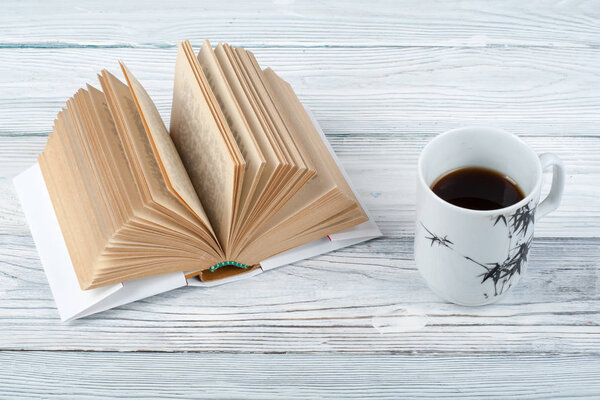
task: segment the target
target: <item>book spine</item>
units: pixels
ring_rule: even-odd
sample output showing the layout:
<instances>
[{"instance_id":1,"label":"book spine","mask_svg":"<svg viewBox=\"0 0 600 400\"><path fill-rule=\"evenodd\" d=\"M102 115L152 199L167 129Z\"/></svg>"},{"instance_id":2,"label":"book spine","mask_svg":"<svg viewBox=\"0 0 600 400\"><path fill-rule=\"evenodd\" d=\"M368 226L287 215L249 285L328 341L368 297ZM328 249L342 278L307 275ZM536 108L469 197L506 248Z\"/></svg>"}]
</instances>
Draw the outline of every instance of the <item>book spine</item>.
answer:
<instances>
[{"instance_id":1,"label":"book spine","mask_svg":"<svg viewBox=\"0 0 600 400\"><path fill-rule=\"evenodd\" d=\"M234 261L224 261L219 263L218 263L210 267L210 271L213 272L219 268L225 266L230 265L238 267L244 269L248 269L252 267L252 266L241 263Z\"/></svg>"}]
</instances>

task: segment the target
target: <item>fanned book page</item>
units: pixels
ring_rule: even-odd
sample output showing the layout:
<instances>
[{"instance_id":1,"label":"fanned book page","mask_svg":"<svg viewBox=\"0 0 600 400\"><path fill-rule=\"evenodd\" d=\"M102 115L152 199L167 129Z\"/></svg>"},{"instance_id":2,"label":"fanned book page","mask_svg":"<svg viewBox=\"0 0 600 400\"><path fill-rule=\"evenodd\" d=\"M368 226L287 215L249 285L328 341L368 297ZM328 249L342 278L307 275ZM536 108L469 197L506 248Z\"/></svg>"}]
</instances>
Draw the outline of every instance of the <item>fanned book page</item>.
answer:
<instances>
[{"instance_id":1,"label":"fanned book page","mask_svg":"<svg viewBox=\"0 0 600 400\"><path fill-rule=\"evenodd\" d=\"M99 76L100 89L89 85L75 94L58 115L44 151L39 158L40 169L80 286L85 289L172 272L184 272L187 277L197 276L205 282L222 279L257 268L259 263L282 252L365 222L368 218L324 142L290 85L269 69L262 70L252 52L224 44L213 48L207 40L196 54L188 41L179 43L176 61L170 127L168 131L148 93L127 67L121 62L124 82L104 69Z\"/></svg>"}]
</instances>

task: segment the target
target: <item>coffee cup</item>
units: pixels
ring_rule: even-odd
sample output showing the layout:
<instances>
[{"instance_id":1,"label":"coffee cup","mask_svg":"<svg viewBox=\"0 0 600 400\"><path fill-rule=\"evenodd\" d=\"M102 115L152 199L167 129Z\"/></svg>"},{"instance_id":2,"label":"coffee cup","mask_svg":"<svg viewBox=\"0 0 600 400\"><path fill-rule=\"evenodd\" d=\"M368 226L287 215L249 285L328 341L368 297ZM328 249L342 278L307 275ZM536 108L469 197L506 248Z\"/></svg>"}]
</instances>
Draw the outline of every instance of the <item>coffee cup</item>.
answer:
<instances>
[{"instance_id":1,"label":"coffee cup","mask_svg":"<svg viewBox=\"0 0 600 400\"><path fill-rule=\"evenodd\" d=\"M476 306L492 303L504 297L519 281L526 271L536 222L559 206L565 182L565 172L561 161L556 155L549 153L538 155L523 141L515 135L496 128L474 127L464 127L441 134L428 143L422 151L418 161L416 226L414 246L414 255L418 270L432 291L447 301L461 305ZM503 208L488 210L477 210L457 206L437 196L431 188L437 179L452 171L468 167L486 168L511 178L523 192L523 198L514 204ZM540 203L540 195L544 171L551 168L553 172L551 188L547 196Z\"/></svg>"}]
</instances>

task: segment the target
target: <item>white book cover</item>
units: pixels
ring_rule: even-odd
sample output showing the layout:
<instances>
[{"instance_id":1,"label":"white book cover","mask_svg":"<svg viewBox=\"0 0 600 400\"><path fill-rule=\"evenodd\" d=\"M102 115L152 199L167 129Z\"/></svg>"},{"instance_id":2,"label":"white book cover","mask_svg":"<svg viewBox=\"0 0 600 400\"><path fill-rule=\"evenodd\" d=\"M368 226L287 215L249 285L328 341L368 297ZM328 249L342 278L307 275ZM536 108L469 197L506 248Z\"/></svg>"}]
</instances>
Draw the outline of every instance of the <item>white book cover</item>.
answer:
<instances>
[{"instance_id":1,"label":"white book cover","mask_svg":"<svg viewBox=\"0 0 600 400\"><path fill-rule=\"evenodd\" d=\"M37 162L14 179L14 184L27 220L62 321L68 321L103 311L183 286L215 286L257 275L264 271L295 262L381 236L381 232L350 181L313 115L309 112L311 119L369 218L367 222L281 253L262 261L259 268L218 281L203 282L196 278L186 279L183 272L164 274L86 290L80 288L74 269L39 166Z\"/></svg>"}]
</instances>

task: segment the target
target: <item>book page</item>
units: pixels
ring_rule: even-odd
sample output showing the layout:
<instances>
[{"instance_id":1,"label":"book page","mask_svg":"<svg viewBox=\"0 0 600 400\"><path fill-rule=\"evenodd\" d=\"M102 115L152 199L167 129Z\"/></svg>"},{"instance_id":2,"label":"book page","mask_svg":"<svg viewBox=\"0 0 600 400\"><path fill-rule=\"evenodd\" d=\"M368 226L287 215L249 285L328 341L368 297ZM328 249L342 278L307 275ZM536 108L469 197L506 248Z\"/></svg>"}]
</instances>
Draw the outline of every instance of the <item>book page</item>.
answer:
<instances>
[{"instance_id":1,"label":"book page","mask_svg":"<svg viewBox=\"0 0 600 400\"><path fill-rule=\"evenodd\" d=\"M145 108L150 112L142 116L131 89L105 70L99 80L106 93L89 86L87 91L81 88L68 102L65 109L59 113L55 122L55 132L50 138L43 153L38 159L81 289L87 289L132 279L171 272L206 268L223 259L224 254L212 234L167 182L175 174L166 175L161 163L159 151L153 147L152 130L160 129L161 121L148 118L160 118L144 90L140 87L135 88Z\"/></svg>"},{"instance_id":2,"label":"book page","mask_svg":"<svg viewBox=\"0 0 600 400\"><path fill-rule=\"evenodd\" d=\"M141 118L157 157L157 160L165 176L167 184L171 186L173 190L207 228L212 233L212 229L207 216L177 151L155 105L148 95L146 91L124 64L120 64L140 113Z\"/></svg>"},{"instance_id":3,"label":"book page","mask_svg":"<svg viewBox=\"0 0 600 400\"><path fill-rule=\"evenodd\" d=\"M265 159L235 98L209 42L205 41L197 57L209 84L228 124L246 163L243 186L240 196L240 205L234 218L234 229L232 233L233 237L240 226L244 221L242 217L249 206L250 201L256 190L263 170L266 163Z\"/></svg>"},{"instance_id":4,"label":"book page","mask_svg":"<svg viewBox=\"0 0 600 400\"><path fill-rule=\"evenodd\" d=\"M113 176L115 184L122 189L118 207L125 210L127 223L136 223L140 226L155 224L158 230L171 229L177 232L184 242L195 243L195 247L202 248L210 254L219 254L221 251L212 233L184 203L167 183L144 127L129 88L113 76L106 72L99 78L107 95L90 87L99 129L98 136L103 139L104 147L102 154L111 158L107 165ZM147 176L157 176L151 182L146 181ZM94 130L90 130L87 135L94 136ZM104 158L101 154L97 158ZM111 191L113 187L105 190ZM199 239L203 243L197 243Z\"/></svg>"},{"instance_id":5,"label":"book page","mask_svg":"<svg viewBox=\"0 0 600 400\"><path fill-rule=\"evenodd\" d=\"M211 107L202 91L181 43L178 47L170 127L171 136L196 192L202 203L220 244L225 249L228 242L233 218L234 198L234 192L236 185L236 161L221 133L220 128L212 112Z\"/></svg>"},{"instance_id":6,"label":"book page","mask_svg":"<svg viewBox=\"0 0 600 400\"><path fill-rule=\"evenodd\" d=\"M194 267L206 266L223 253L214 238L202 223L176 195L167 184L129 87L104 70L101 81L113 117L129 162L134 172L134 178L140 190L144 204L142 208L135 210L136 217L130 220L115 233L103 252L103 257L97 266L98 280L96 278L94 286L120 278L131 279L152 274L170 272L174 270L188 270Z\"/></svg>"},{"instance_id":7,"label":"book page","mask_svg":"<svg viewBox=\"0 0 600 400\"><path fill-rule=\"evenodd\" d=\"M143 194L149 200L155 202L165 209L163 213L178 225L185 226L187 230L197 231L193 235L198 235L198 227L203 226L187 207L170 191L142 122L141 117L128 86L107 71L102 70L101 84L106 94L113 118L118 121L117 126L126 149L129 162L135 172L135 179ZM160 223L167 223L163 219Z\"/></svg>"},{"instance_id":8,"label":"book page","mask_svg":"<svg viewBox=\"0 0 600 400\"><path fill-rule=\"evenodd\" d=\"M262 201L249 217L248 222L241 233L240 239L236 246L236 250L245 247L259 233L263 230L263 225L268 218L282 207L314 176L316 172L308 154L299 144L294 135L290 132L291 126L285 122L275 104L262 75L261 71L251 53L241 48L232 48L228 46L224 46L240 69L250 89L248 93L253 97L257 106L256 109L281 150L286 157L289 167L272 185L266 188Z\"/></svg>"},{"instance_id":9,"label":"book page","mask_svg":"<svg viewBox=\"0 0 600 400\"><path fill-rule=\"evenodd\" d=\"M116 202L120 205L124 220L128 218L133 210L143 207L139 189L136 184L131 166L128 162L126 155L108 106L104 93L90 85L86 85L90 96L91 106L97 122L97 133L103 157L106 159L108 173L112 174L112 187L118 197Z\"/></svg>"},{"instance_id":10,"label":"book page","mask_svg":"<svg viewBox=\"0 0 600 400\"><path fill-rule=\"evenodd\" d=\"M317 169L317 175L310 181L275 215L271 215L261 232L249 239L249 243L241 250L240 257L253 263L277 253L300 245L365 221L368 219L326 146L290 85L277 76L271 69L265 69L264 75L280 111L286 122L299 131L298 138L310 153Z\"/></svg>"},{"instance_id":11,"label":"book page","mask_svg":"<svg viewBox=\"0 0 600 400\"><path fill-rule=\"evenodd\" d=\"M79 280L90 279L92 266L95 258L101 249L97 244L103 240L92 227L92 223L82 224L76 224L75 220L95 221L91 210L86 208L87 204L82 192L76 188L73 170L67 167L60 136L63 130L57 119L54 126L54 133L50 134L44 152L37 158L49 193L53 200L52 205L59 221L61 230L66 243L70 257L76 269ZM83 239L80 244L77 240L78 238Z\"/></svg>"},{"instance_id":12,"label":"book page","mask_svg":"<svg viewBox=\"0 0 600 400\"><path fill-rule=\"evenodd\" d=\"M242 84L245 96L251 105L253 113L260 123L262 129L268 137L271 146L280 160L280 168L264 188L258 200L247 217L245 225L241 231L236 244L236 249L247 240L249 231L257 228L268 212L278 205L275 198L285 196L287 185L296 181L296 174L299 170L288 150L286 144L282 141L281 134L267 113L255 81L233 47L224 44L223 49Z\"/></svg>"},{"instance_id":13,"label":"book page","mask_svg":"<svg viewBox=\"0 0 600 400\"><path fill-rule=\"evenodd\" d=\"M281 113L276 105L276 100L273 93L269 90L269 86L265 80L263 73L253 53L249 51L238 47L237 51L242 55L241 59L248 64L249 69L253 68L256 74L257 83L264 89L260 92L267 110L276 124L278 131L280 131L283 142L289 149L290 153L294 158L297 165L308 170L305 174L311 177L315 174L315 167L308 153L297 139L295 129L282 118Z\"/></svg>"},{"instance_id":14,"label":"book page","mask_svg":"<svg viewBox=\"0 0 600 400\"><path fill-rule=\"evenodd\" d=\"M265 159L266 163L255 193L242 216L245 225L243 229L247 229L253 220L248 217L254 214L255 210L261 205L267 197L267 189L272 187L289 167L286 163L285 159L275 140L270 133L264 121L257 111L257 105L249 94L249 89L244 75L234 61L231 50L225 45L219 44L215 49L215 55L239 106L248 124L251 133L255 139ZM237 246L237 243L243 235L241 230L235 239L233 247Z\"/></svg>"}]
</instances>

